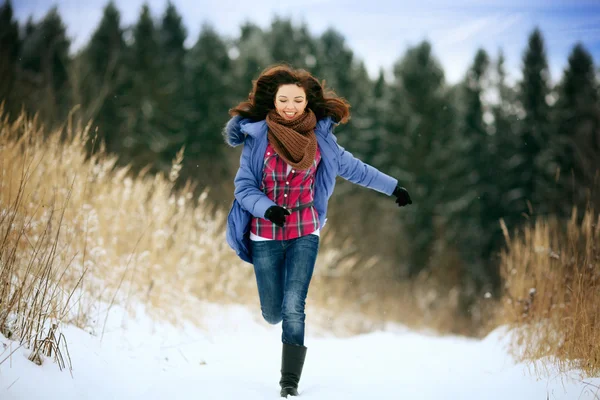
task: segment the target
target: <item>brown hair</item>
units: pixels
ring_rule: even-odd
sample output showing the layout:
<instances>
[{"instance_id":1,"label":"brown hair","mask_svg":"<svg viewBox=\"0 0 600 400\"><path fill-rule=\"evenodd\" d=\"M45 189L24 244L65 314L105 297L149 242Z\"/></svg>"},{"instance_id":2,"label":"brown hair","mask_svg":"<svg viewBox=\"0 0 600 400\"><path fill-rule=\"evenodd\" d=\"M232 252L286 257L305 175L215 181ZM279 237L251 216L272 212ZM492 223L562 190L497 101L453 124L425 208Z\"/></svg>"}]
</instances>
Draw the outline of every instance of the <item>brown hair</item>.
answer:
<instances>
[{"instance_id":1,"label":"brown hair","mask_svg":"<svg viewBox=\"0 0 600 400\"><path fill-rule=\"evenodd\" d=\"M321 83L307 71L303 69L295 69L285 64L275 64L264 69L258 78L253 81L253 88L246 101L243 101L229 111L230 116L238 115L254 120L260 120L265 119L268 112L275 107L274 102L277 91L281 85L290 84L295 84L305 90L308 102L307 107L313 111L318 120L328 116L332 117L337 123L347 123L350 117L350 104L343 98L338 97L333 90L325 89L325 81Z\"/></svg>"}]
</instances>

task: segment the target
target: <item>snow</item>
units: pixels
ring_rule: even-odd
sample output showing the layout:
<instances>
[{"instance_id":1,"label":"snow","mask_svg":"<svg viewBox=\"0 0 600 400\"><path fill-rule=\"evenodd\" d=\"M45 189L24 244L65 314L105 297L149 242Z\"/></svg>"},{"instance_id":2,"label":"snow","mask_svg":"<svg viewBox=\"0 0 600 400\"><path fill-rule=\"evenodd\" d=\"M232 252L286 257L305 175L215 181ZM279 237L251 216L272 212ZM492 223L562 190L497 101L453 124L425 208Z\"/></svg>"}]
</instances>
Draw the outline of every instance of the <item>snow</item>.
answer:
<instances>
[{"instance_id":1,"label":"snow","mask_svg":"<svg viewBox=\"0 0 600 400\"><path fill-rule=\"evenodd\" d=\"M73 326L63 326L73 367L72 374L67 370L60 371L58 365L48 358L39 366L27 360L30 351L0 335L0 362L17 349L0 367L0 399L203 399L234 400L277 399L281 344L280 339L281 325L271 326L259 319L259 310L252 308L201 303L197 306L200 324L188 322L177 326L153 321L140 305L133 316L126 316L121 308L111 309L104 335L101 340L102 325L85 331ZM541 379L536 378L529 366L514 363L506 350L508 336L501 327L482 340L437 335L412 331L399 325L391 324L381 331L350 337L335 337L330 334L321 334L307 325L307 357L300 385L300 400L408 399L514 400L523 399L600 399L600 379L569 379L557 374Z\"/></svg>"}]
</instances>

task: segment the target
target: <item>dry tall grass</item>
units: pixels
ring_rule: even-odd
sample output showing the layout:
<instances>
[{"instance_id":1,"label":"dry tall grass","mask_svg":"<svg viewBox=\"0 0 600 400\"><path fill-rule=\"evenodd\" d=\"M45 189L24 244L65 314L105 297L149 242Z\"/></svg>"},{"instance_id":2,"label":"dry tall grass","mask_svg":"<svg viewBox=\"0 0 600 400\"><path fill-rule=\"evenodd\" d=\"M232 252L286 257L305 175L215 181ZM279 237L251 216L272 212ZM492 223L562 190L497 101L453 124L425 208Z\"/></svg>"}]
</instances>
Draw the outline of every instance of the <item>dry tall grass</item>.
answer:
<instances>
[{"instance_id":1,"label":"dry tall grass","mask_svg":"<svg viewBox=\"0 0 600 400\"><path fill-rule=\"evenodd\" d=\"M190 185L173 195L172 188L182 158L175 160L170 176L129 176L127 168L113 168L117 160L102 150L87 160L84 148L89 133L88 129L70 126L48 133L34 121L22 116L11 125L5 117L0 124L0 327L5 336L16 338L25 346L35 350L43 346L59 346L61 341L47 339L53 336L60 337L56 327L65 322L84 328L95 325L92 321L107 317L109 309L97 310L97 304L118 304L126 306L138 301L150 305L149 309L161 317L176 322L182 318L194 318L193 310L185 307L186 299L195 294L207 299L234 300L241 294L253 290L251 269L239 262L222 239L225 212L213 209L205 200L206 195L193 199Z\"/></svg>"},{"instance_id":2,"label":"dry tall grass","mask_svg":"<svg viewBox=\"0 0 600 400\"><path fill-rule=\"evenodd\" d=\"M505 282L506 295L503 304L503 320L515 328L513 350L520 360L533 361L541 359L542 363L535 363L537 373L544 374L552 367L557 367L562 372L577 369L590 376L600 376L600 216L591 210L585 212L582 220L578 223L577 212L574 208L571 220L566 224L555 219L540 220L509 241L509 249L502 254L502 275Z\"/></svg>"},{"instance_id":3,"label":"dry tall grass","mask_svg":"<svg viewBox=\"0 0 600 400\"><path fill-rule=\"evenodd\" d=\"M497 299L484 295L470 306L470 316L464 313L465 288L460 276L456 276L458 259L448 251L441 258L436 269L422 272L415 280L402 281L397 279L396 272L376 258L359 263L354 257L344 255L354 251L343 248L352 248L352 243L348 242L347 247L337 248L329 245L334 233L328 230L322 243L322 248L315 271L315 276L310 288L307 304L319 309L316 321L317 325L341 335L363 333L384 328L389 322L397 322L417 330L426 330L432 333L447 334L457 334L478 337L482 337L497 327L495 315L499 303Z\"/></svg>"}]
</instances>

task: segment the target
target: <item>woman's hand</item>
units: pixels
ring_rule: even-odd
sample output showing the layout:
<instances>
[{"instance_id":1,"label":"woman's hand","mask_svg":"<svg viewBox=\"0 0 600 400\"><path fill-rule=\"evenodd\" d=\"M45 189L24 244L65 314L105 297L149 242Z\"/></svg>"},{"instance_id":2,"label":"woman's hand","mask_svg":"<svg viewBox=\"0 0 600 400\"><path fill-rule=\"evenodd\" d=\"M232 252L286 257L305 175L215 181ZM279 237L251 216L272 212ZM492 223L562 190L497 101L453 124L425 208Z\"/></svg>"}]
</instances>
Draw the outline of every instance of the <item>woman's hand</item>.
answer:
<instances>
[{"instance_id":1,"label":"woman's hand","mask_svg":"<svg viewBox=\"0 0 600 400\"><path fill-rule=\"evenodd\" d=\"M400 186L397 186L394 191L393 194L396 198L395 202L397 203L399 207L405 206L408 204L412 204L412 201L408 192L406 189Z\"/></svg>"},{"instance_id":2,"label":"woman's hand","mask_svg":"<svg viewBox=\"0 0 600 400\"><path fill-rule=\"evenodd\" d=\"M285 217L291 214L289 210L279 206L271 206L266 210L265 214L265 218L269 220L278 226L282 228L285 222Z\"/></svg>"}]
</instances>

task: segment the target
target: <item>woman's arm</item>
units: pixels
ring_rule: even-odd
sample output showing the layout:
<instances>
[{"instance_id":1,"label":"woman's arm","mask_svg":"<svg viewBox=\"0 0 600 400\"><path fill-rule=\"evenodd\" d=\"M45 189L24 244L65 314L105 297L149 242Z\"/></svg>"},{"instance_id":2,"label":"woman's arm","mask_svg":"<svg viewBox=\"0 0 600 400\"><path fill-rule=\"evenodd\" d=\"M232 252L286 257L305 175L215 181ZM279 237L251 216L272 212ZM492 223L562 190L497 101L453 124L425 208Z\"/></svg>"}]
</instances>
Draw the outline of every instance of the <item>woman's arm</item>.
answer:
<instances>
[{"instance_id":1,"label":"woman's arm","mask_svg":"<svg viewBox=\"0 0 600 400\"><path fill-rule=\"evenodd\" d=\"M250 168L251 156L253 148L253 139L247 139L244 144L240 160L240 166L234 179L235 188L234 193L235 197L245 209L249 211L254 217L261 218L265 218L265 211L270 207L276 205L272 200L267 197L265 193L260 190L260 183L256 178Z\"/></svg>"},{"instance_id":2,"label":"woman's arm","mask_svg":"<svg viewBox=\"0 0 600 400\"><path fill-rule=\"evenodd\" d=\"M363 162L355 157L341 146L337 143L339 154L339 168L338 175L351 182L380 192L388 195L392 195L398 183L397 179L381 172L372 166Z\"/></svg>"}]
</instances>

